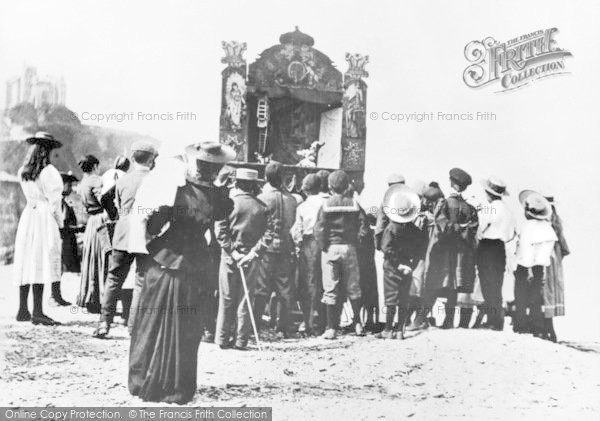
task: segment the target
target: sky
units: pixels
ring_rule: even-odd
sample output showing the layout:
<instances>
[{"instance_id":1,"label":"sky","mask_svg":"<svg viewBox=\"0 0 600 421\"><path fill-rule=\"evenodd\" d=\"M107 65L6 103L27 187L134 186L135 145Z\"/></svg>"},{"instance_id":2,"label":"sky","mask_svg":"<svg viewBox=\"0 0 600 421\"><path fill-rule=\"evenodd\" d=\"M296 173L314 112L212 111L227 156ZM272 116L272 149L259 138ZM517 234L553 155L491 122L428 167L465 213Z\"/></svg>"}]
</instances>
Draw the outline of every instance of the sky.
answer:
<instances>
[{"instance_id":1,"label":"sky","mask_svg":"<svg viewBox=\"0 0 600 421\"><path fill-rule=\"evenodd\" d=\"M600 43L596 25L600 18L600 3L593 1L405 1L301 1L203 2L193 1L145 2L90 1L1 1L0 5L0 82L20 73L25 63L35 65L41 74L63 75L67 85L67 106L81 115L120 113L197 113L197 121L146 121L142 119L105 125L149 134L176 147L217 138L220 107L222 40L247 41L246 59L250 63L265 49L277 43L280 34L293 30L295 25L315 38L315 47L328 55L342 72L346 70L345 52L369 54L367 114L376 113L380 118L368 120L364 203L378 204L385 189L385 177L392 172L401 172L409 180L437 180L448 192L448 170L458 165L471 173L475 181L467 194L481 196L478 179L496 174L507 182L511 196L507 199L516 212L518 191L530 188L554 194L573 254L565 260L568 317L556 323L575 327L589 319L598 320L599 275L592 263L599 257L596 243L600 235L596 214L600 208L600 191L594 184L600 177L598 166ZM469 42L490 36L502 41L552 26L560 29L555 38L559 46L572 52L573 57L566 59L566 75L548 78L513 92L495 93L499 86L471 89L461 79L467 64L463 50ZM493 112L496 120L400 122L382 119L383 114L412 113L462 113ZM600 336L600 326L584 326L586 334Z\"/></svg>"}]
</instances>

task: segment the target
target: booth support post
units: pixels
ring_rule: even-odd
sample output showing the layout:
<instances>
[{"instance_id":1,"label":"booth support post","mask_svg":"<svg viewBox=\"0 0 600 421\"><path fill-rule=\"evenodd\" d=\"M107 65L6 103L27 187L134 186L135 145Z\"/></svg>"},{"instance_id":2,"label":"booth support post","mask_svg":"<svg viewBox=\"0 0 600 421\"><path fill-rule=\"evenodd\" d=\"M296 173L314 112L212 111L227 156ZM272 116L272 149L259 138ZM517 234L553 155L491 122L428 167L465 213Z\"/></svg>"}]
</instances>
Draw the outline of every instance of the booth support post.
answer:
<instances>
[{"instance_id":1,"label":"booth support post","mask_svg":"<svg viewBox=\"0 0 600 421\"><path fill-rule=\"evenodd\" d=\"M243 55L248 44L235 41L227 42L223 40L222 45L225 55L221 61L228 66L222 72L221 111L220 118L219 141L234 148L237 154L236 160L244 162L249 160L248 151L248 120L247 97L247 65Z\"/></svg>"},{"instance_id":2,"label":"booth support post","mask_svg":"<svg viewBox=\"0 0 600 421\"><path fill-rule=\"evenodd\" d=\"M368 72L364 69L369 60L368 55L346 53L346 60L348 64L348 69L344 75L344 93L342 101L343 109L343 113L341 147L341 162L339 166L350 173L359 174L364 173L365 163L366 137L366 115L367 85L362 78L368 77Z\"/></svg>"}]
</instances>

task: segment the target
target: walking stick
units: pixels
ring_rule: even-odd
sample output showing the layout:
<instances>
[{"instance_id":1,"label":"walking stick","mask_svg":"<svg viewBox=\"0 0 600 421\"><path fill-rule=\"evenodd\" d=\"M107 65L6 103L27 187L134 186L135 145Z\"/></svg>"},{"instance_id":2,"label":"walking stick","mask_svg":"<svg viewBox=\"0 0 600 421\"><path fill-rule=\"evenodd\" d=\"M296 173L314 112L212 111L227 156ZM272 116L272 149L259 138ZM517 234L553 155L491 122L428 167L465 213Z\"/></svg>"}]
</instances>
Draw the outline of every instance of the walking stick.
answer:
<instances>
[{"instance_id":1,"label":"walking stick","mask_svg":"<svg viewBox=\"0 0 600 421\"><path fill-rule=\"evenodd\" d=\"M259 351L262 351L262 349L258 331L254 317L252 306L247 285L243 268L240 266L238 266L240 273L244 290L246 300L250 314L251 321L257 345Z\"/></svg>"}]
</instances>

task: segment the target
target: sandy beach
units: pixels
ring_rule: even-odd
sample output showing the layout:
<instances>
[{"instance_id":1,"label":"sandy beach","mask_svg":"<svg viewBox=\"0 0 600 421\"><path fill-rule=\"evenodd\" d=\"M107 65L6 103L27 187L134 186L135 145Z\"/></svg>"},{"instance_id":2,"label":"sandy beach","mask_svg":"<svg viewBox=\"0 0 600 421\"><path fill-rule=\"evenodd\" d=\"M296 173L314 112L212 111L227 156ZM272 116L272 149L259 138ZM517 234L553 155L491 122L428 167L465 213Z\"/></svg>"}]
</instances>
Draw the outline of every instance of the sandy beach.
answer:
<instances>
[{"instance_id":1,"label":"sandy beach","mask_svg":"<svg viewBox=\"0 0 600 421\"><path fill-rule=\"evenodd\" d=\"M525 335L513 334L508 328L503 332L457 329L450 332L433 328L410 336L405 340L380 340L371 335L362 338L348 334L335 341L327 341L319 338L286 340L282 342L267 342L262 353L253 347L248 351L221 350L213 344L202 343L199 350L198 389L191 406L273 406L274 419L439 419L498 419L513 418L592 419L600 416L600 343L565 341L555 344ZM129 338L126 327L119 325L111 331L111 339L97 340L90 336L98 316L83 313L76 307L48 308L47 313L65 324L49 328L14 321L16 291L9 282L4 281L0 296L2 338L0 342L3 369L0 373L1 405L16 406L145 406L149 405L130 395L127 388ZM64 282L65 297L72 299L76 291L77 278L69 275ZM2 274L8 274L9 267L2 267Z\"/></svg>"}]
</instances>

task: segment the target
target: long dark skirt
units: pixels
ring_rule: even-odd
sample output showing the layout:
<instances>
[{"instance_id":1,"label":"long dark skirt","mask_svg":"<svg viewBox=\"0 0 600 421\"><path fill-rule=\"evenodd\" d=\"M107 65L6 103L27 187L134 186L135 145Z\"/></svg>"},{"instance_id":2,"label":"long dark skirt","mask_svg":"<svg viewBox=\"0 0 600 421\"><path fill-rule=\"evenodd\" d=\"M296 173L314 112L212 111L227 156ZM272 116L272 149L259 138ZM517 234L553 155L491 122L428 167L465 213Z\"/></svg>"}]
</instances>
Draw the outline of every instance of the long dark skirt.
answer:
<instances>
[{"instance_id":1,"label":"long dark skirt","mask_svg":"<svg viewBox=\"0 0 600 421\"><path fill-rule=\"evenodd\" d=\"M79 273L81 270L80 259L78 247L76 234L72 231L65 230L62 241L62 273L66 272Z\"/></svg>"},{"instance_id":2,"label":"long dark skirt","mask_svg":"<svg viewBox=\"0 0 600 421\"><path fill-rule=\"evenodd\" d=\"M100 299L107 273L107 253L110 249L110 242L104 229L103 229L105 218L103 214L97 214L89 217L86 227L83 240L83 256L81 266L81 271L80 290L77 301L78 306L86 308L91 313L99 313L101 306Z\"/></svg>"},{"instance_id":3,"label":"long dark skirt","mask_svg":"<svg viewBox=\"0 0 600 421\"><path fill-rule=\"evenodd\" d=\"M145 401L165 402L182 404L190 401L193 397L196 389L197 367L197 353L202 333L199 285L202 281L197 274L188 274L163 268L152 260L145 276L131 338L129 368L129 389L131 394L138 396Z\"/></svg>"}]
</instances>

